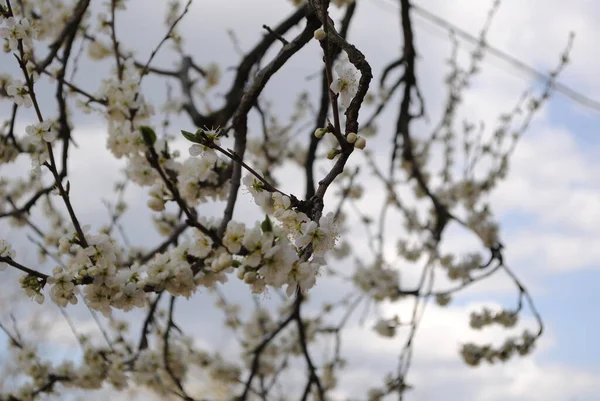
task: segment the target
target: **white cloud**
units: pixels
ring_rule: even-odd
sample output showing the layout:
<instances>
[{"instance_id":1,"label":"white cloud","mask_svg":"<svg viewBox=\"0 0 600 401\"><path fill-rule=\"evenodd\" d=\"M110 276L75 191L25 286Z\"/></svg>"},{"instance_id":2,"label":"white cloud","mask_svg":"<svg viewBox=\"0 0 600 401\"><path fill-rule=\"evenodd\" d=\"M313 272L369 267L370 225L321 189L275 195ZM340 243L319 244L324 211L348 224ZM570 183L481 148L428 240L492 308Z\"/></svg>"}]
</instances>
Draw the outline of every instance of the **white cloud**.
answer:
<instances>
[{"instance_id":1,"label":"white cloud","mask_svg":"<svg viewBox=\"0 0 600 401\"><path fill-rule=\"evenodd\" d=\"M462 307L452 307L445 309L433 307L428 310L419 328L414 347L413 369L406 380L415 387L406 398L412 400L443 399L449 401L468 399L483 401L525 400L529 401L546 400L564 401L576 396L578 400L591 400L600 389L600 374L588 372L566 364L540 362L541 357L558 345L551 333L545 333L532 356L514 359L504 364L484 365L477 368L470 368L461 361L458 352L460 343L470 341L499 344L511 333L518 333L519 328L511 331L495 328L477 332L468 327L468 313L482 306L500 307L493 303L480 302ZM371 332L367 323L366 328L353 327L344 335L343 347L350 352L350 367L341 380L339 400L351 395L355 397L365 392L367 388L382 385L382 374L396 369L398 354L403 344L402 337L391 340L381 339ZM408 306L399 308L388 306L383 308L388 314L398 312L401 319L407 319ZM533 329L533 320L527 319L518 326L522 330L524 326Z\"/></svg>"},{"instance_id":2,"label":"white cloud","mask_svg":"<svg viewBox=\"0 0 600 401\"><path fill-rule=\"evenodd\" d=\"M500 184L493 197L494 204L502 213L523 212L530 214L542 224L553 224L565 229L573 229L591 234L599 232L597 222L600 221L600 201L597 196L600 186L600 164L595 156L595 149L584 148L577 142L575 134L544 124L534 127L535 131L525 137L518 146L512 160L511 172L507 180Z\"/></svg>"}]
</instances>

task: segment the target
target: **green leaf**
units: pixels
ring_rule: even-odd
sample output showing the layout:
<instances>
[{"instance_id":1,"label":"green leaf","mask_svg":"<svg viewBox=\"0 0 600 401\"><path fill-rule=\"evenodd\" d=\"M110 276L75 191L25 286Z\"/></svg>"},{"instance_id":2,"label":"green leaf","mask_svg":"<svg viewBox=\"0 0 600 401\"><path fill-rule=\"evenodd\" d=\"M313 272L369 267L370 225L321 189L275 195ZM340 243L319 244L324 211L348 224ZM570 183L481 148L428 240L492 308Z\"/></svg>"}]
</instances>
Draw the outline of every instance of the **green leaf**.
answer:
<instances>
[{"instance_id":1,"label":"green leaf","mask_svg":"<svg viewBox=\"0 0 600 401\"><path fill-rule=\"evenodd\" d=\"M183 130L181 130L182 135L188 140L195 143L199 143L200 142L197 137L197 135L187 131Z\"/></svg>"},{"instance_id":2,"label":"green leaf","mask_svg":"<svg viewBox=\"0 0 600 401\"><path fill-rule=\"evenodd\" d=\"M139 128L145 143L149 146L153 146L156 141L157 137L156 134L152 128L147 126L140 126Z\"/></svg>"},{"instance_id":3,"label":"green leaf","mask_svg":"<svg viewBox=\"0 0 600 401\"><path fill-rule=\"evenodd\" d=\"M261 229L263 232L264 233L268 232L272 232L273 228L272 223L268 215L266 215L265 219L261 224Z\"/></svg>"}]
</instances>

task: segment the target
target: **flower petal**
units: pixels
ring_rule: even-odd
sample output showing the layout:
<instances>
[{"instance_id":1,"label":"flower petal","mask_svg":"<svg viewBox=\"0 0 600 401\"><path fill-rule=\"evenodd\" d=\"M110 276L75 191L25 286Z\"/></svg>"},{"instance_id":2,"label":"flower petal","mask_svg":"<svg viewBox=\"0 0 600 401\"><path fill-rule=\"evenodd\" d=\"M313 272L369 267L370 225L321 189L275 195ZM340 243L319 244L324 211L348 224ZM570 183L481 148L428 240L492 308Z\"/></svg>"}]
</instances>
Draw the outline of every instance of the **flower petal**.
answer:
<instances>
[{"instance_id":1,"label":"flower petal","mask_svg":"<svg viewBox=\"0 0 600 401\"><path fill-rule=\"evenodd\" d=\"M342 82L339 78L332 82L331 86L330 84L330 89L336 94L340 93L342 86Z\"/></svg>"},{"instance_id":2,"label":"flower petal","mask_svg":"<svg viewBox=\"0 0 600 401\"><path fill-rule=\"evenodd\" d=\"M56 139L57 135L57 132L54 130L50 130L52 131L48 131L44 132L43 137L44 140L48 142L50 142Z\"/></svg>"},{"instance_id":3,"label":"flower petal","mask_svg":"<svg viewBox=\"0 0 600 401\"><path fill-rule=\"evenodd\" d=\"M348 91L344 91L343 93L342 91L340 98L340 102L343 107L348 108L354 96Z\"/></svg>"},{"instance_id":4,"label":"flower petal","mask_svg":"<svg viewBox=\"0 0 600 401\"><path fill-rule=\"evenodd\" d=\"M200 155L204 151L203 146L197 144L193 144L189 149L189 154L192 156L196 156Z\"/></svg>"}]
</instances>

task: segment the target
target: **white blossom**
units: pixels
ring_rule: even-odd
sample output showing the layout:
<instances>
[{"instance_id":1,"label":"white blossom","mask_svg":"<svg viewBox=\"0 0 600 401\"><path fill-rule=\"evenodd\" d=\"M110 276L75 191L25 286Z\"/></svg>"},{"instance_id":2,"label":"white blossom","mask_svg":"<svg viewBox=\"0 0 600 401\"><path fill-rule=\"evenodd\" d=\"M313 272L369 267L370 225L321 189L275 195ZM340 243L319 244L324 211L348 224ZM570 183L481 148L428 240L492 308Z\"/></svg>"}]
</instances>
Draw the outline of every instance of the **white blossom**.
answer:
<instances>
[{"instance_id":1,"label":"white blossom","mask_svg":"<svg viewBox=\"0 0 600 401\"><path fill-rule=\"evenodd\" d=\"M227 226L223 239L223 243L231 253L235 254L240 252L242 244L245 234L245 225L241 223L237 223L233 221L230 221Z\"/></svg>"},{"instance_id":2,"label":"white blossom","mask_svg":"<svg viewBox=\"0 0 600 401\"><path fill-rule=\"evenodd\" d=\"M7 39L10 51L17 52L18 42L21 39L25 49L30 49L34 46L32 40L37 38L37 30L32 26L30 24L28 18L22 18L18 20L14 17L10 17L5 20L6 27L0 27L0 38Z\"/></svg>"},{"instance_id":3,"label":"white blossom","mask_svg":"<svg viewBox=\"0 0 600 401\"><path fill-rule=\"evenodd\" d=\"M36 145L43 141L52 142L57 136L56 130L52 129L52 122L47 120L37 124L26 126L26 132L29 136L28 138L30 143Z\"/></svg>"},{"instance_id":4,"label":"white blossom","mask_svg":"<svg viewBox=\"0 0 600 401\"><path fill-rule=\"evenodd\" d=\"M265 206L272 194L264 189L264 183L251 174L248 174L243 178L242 182L253 197L255 203L259 206ZM258 172L259 176L262 173Z\"/></svg>"},{"instance_id":5,"label":"white blossom","mask_svg":"<svg viewBox=\"0 0 600 401\"><path fill-rule=\"evenodd\" d=\"M7 85L6 90L7 94L12 97L15 104L22 106L26 108L30 108L33 104L32 100L29 94L29 92L24 82L18 80L14 80Z\"/></svg>"},{"instance_id":6,"label":"white blossom","mask_svg":"<svg viewBox=\"0 0 600 401\"><path fill-rule=\"evenodd\" d=\"M343 107L347 108L358 91L358 72L354 66L348 63L338 63L335 67L335 71L338 77L331 83L330 88L334 93L339 95L340 103Z\"/></svg>"},{"instance_id":7,"label":"white blossom","mask_svg":"<svg viewBox=\"0 0 600 401\"><path fill-rule=\"evenodd\" d=\"M11 244L4 240L0 239L0 257L9 258L13 259L16 255L16 252L12 248ZM2 271L6 269L8 265L8 264L4 262L0 262L0 271Z\"/></svg>"}]
</instances>

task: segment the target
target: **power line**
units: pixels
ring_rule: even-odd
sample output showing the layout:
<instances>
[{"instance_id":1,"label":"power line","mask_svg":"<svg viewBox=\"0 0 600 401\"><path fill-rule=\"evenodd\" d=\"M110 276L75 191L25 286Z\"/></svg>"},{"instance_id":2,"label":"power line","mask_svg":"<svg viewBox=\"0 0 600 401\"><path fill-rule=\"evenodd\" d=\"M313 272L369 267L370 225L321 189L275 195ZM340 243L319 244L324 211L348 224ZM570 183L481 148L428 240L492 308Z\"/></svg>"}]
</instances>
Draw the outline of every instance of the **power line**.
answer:
<instances>
[{"instance_id":1,"label":"power line","mask_svg":"<svg viewBox=\"0 0 600 401\"><path fill-rule=\"evenodd\" d=\"M477 44L481 40L445 19L434 14L422 7L411 3L411 7L415 14L444 29L453 32L464 40L473 44ZM508 63L515 68L526 73L538 80L546 82L552 78L549 75L534 68L526 64L515 57L486 43L485 50L492 55ZM560 82L555 81L554 86L556 91L561 93L582 106L592 109L600 114L600 102L589 97ZM399 5L392 5L389 0L376 0L377 3L385 3L389 6L393 6L397 9ZM384 11L391 11L389 8Z\"/></svg>"}]
</instances>

